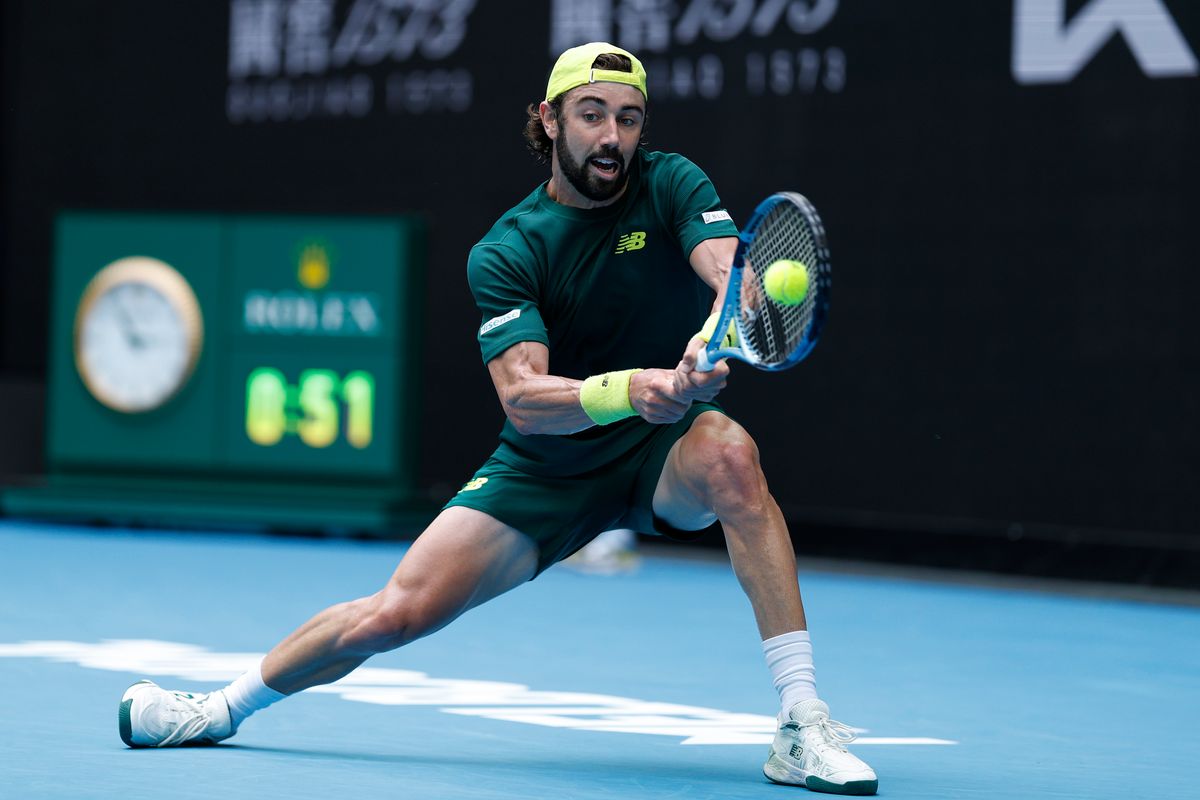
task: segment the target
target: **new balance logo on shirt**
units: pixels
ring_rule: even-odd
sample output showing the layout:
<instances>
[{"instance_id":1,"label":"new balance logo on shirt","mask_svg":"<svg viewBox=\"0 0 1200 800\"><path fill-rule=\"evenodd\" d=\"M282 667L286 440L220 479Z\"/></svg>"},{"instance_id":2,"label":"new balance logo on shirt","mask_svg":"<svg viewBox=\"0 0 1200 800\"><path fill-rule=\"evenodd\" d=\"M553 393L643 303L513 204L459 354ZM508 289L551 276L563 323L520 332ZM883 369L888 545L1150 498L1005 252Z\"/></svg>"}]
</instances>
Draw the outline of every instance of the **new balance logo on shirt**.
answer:
<instances>
[{"instance_id":1,"label":"new balance logo on shirt","mask_svg":"<svg viewBox=\"0 0 1200 800\"><path fill-rule=\"evenodd\" d=\"M645 246L646 232L642 231L636 231L618 237L615 254L621 254L627 252L641 249Z\"/></svg>"}]
</instances>

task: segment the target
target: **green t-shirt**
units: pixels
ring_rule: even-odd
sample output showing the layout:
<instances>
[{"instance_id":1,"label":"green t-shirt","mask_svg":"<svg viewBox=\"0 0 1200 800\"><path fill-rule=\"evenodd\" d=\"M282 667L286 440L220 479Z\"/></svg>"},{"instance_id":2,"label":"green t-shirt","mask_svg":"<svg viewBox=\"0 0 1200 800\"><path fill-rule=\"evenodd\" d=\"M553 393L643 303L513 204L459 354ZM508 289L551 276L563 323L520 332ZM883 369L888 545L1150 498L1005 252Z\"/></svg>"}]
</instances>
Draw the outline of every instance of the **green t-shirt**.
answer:
<instances>
[{"instance_id":1,"label":"green t-shirt","mask_svg":"<svg viewBox=\"0 0 1200 800\"><path fill-rule=\"evenodd\" d=\"M579 379L608 371L633 368L673 368L709 313L713 294L691 268L687 257L702 240L738 235L707 176L684 156L638 150L631 165L627 190L619 202L597 209L580 209L559 204L549 197L544 184L504 215L469 253L468 279L483 320L478 335L485 364L522 340L541 342L550 348L550 374ZM537 474L572 475L592 470L619 457L653 433L655 426L637 417L567 435L522 435L506 420L495 457L511 466Z\"/></svg>"}]
</instances>

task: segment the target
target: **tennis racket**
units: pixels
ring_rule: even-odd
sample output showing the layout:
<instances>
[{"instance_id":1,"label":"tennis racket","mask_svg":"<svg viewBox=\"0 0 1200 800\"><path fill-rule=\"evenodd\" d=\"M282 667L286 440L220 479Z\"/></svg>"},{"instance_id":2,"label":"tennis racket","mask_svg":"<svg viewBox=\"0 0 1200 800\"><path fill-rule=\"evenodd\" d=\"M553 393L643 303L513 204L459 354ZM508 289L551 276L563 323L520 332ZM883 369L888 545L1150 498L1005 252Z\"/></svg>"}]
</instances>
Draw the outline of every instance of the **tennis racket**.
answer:
<instances>
[{"instance_id":1,"label":"tennis racket","mask_svg":"<svg viewBox=\"0 0 1200 800\"><path fill-rule=\"evenodd\" d=\"M718 361L725 358L735 358L761 369L775 371L790 368L806 357L816 344L828 314L831 285L830 255L822 222L814 206L801 194L779 191L760 203L740 235L720 316L711 341L698 355L696 370L710 372ZM770 266L780 260L798 261L807 269L808 291L801 302L789 305L770 298L763 283L764 275ZM727 336L721 335L732 323L737 333L737 343L726 346Z\"/></svg>"}]
</instances>

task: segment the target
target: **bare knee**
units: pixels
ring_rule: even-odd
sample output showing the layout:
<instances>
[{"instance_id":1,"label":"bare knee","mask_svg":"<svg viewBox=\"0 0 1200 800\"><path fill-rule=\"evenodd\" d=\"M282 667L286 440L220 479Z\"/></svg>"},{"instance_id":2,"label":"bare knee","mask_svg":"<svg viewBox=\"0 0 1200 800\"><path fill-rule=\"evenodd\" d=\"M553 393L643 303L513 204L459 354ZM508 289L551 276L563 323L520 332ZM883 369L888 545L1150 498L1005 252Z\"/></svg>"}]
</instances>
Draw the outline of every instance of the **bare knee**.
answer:
<instances>
[{"instance_id":1,"label":"bare knee","mask_svg":"<svg viewBox=\"0 0 1200 800\"><path fill-rule=\"evenodd\" d=\"M744 508L762 505L768 498L765 480L762 473L757 446L746 430L729 418L716 414L707 414L699 418L692 432L696 433L688 459L700 469L698 479L711 507L718 515L735 508Z\"/></svg>"},{"instance_id":2,"label":"bare knee","mask_svg":"<svg viewBox=\"0 0 1200 800\"><path fill-rule=\"evenodd\" d=\"M367 656L389 651L410 643L439 629L452 620L457 614L447 610L432 593L417 588L398 587L393 583L374 595L347 604L352 607L353 622L343 637L342 646L347 651Z\"/></svg>"}]
</instances>

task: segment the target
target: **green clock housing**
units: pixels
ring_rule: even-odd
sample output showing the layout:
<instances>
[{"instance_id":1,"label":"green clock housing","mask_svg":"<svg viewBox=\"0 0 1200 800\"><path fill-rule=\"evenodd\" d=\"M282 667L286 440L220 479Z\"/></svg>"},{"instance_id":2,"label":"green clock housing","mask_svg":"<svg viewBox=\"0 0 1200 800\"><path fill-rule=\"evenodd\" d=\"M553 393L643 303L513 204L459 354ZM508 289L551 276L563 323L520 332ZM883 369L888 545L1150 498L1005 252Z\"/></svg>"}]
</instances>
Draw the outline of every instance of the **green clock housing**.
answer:
<instances>
[{"instance_id":1,"label":"green clock housing","mask_svg":"<svg viewBox=\"0 0 1200 800\"><path fill-rule=\"evenodd\" d=\"M423 332L424 227L415 218L252 217L66 213L57 220L53 324L48 384L47 485L4 496L8 512L148 522L385 530L428 512L416 489L418 375L399 367L415 360ZM151 354L179 347L169 313L173 307L163 274L185 284L203 322L203 345L185 371L164 356L172 375L157 375ZM120 403L97 389L102 378L80 367L84 342L116 378L125 397L152 397L154 402ZM112 284L113 265L153 265L153 271L118 269L120 283ZM91 339L78 334L86 311ZM97 295L96 276L109 295Z\"/></svg>"}]
</instances>

